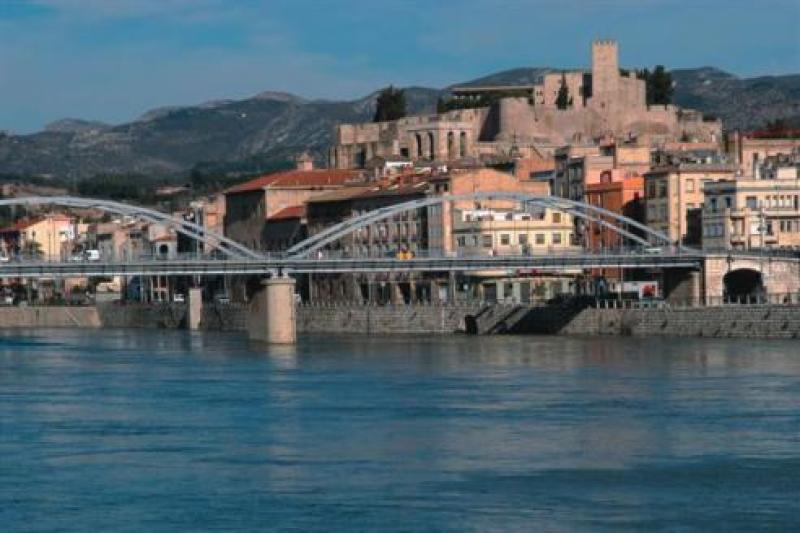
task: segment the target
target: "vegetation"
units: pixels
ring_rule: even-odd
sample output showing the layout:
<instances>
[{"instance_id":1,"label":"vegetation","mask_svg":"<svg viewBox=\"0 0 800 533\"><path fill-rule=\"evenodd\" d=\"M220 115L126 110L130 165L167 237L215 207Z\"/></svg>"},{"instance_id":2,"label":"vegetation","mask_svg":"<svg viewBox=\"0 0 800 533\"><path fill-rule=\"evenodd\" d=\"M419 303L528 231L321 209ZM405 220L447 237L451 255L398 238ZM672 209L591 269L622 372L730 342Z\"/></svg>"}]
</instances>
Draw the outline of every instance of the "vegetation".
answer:
<instances>
[{"instance_id":1,"label":"vegetation","mask_svg":"<svg viewBox=\"0 0 800 533\"><path fill-rule=\"evenodd\" d=\"M405 117L407 113L405 95L403 89L395 89L392 85L380 91L378 96L376 110L373 121L380 122L395 120Z\"/></svg>"},{"instance_id":2,"label":"vegetation","mask_svg":"<svg viewBox=\"0 0 800 533\"><path fill-rule=\"evenodd\" d=\"M671 73L665 69L664 65L657 65L651 73L647 68L637 72L637 77L644 80L646 84L646 100L648 105L667 105L671 103L674 92L673 82Z\"/></svg>"},{"instance_id":3,"label":"vegetation","mask_svg":"<svg viewBox=\"0 0 800 533\"><path fill-rule=\"evenodd\" d=\"M565 73L562 73L561 83L557 95L555 103L557 108L562 110L566 109L572 105L572 99L569 94L569 91L567 85Z\"/></svg>"},{"instance_id":4,"label":"vegetation","mask_svg":"<svg viewBox=\"0 0 800 533\"><path fill-rule=\"evenodd\" d=\"M288 160L278 160L272 159L264 160L254 157L243 161L233 162L204 162L196 164L192 169L189 175L189 181L193 190L199 194L215 192L225 189L254 177L278 171L290 169L294 165Z\"/></svg>"},{"instance_id":5,"label":"vegetation","mask_svg":"<svg viewBox=\"0 0 800 533\"><path fill-rule=\"evenodd\" d=\"M786 119L777 119L768 121L764 127L754 132L754 136L758 138L771 138L775 139L786 138L796 138L800 137L800 128L792 128L791 124Z\"/></svg>"},{"instance_id":6,"label":"vegetation","mask_svg":"<svg viewBox=\"0 0 800 533\"><path fill-rule=\"evenodd\" d=\"M167 184L167 180L136 174L100 174L76 183L76 192L82 196L94 198L104 198L119 201L143 204L151 204L155 202L157 187Z\"/></svg>"},{"instance_id":7,"label":"vegetation","mask_svg":"<svg viewBox=\"0 0 800 533\"><path fill-rule=\"evenodd\" d=\"M530 98L530 93L525 89L513 90L496 91L485 93L477 97L463 98L446 98L440 97L437 101L437 113L442 113L453 110L464 109L472 109L485 107L489 107L502 98L517 97L523 97Z\"/></svg>"}]
</instances>

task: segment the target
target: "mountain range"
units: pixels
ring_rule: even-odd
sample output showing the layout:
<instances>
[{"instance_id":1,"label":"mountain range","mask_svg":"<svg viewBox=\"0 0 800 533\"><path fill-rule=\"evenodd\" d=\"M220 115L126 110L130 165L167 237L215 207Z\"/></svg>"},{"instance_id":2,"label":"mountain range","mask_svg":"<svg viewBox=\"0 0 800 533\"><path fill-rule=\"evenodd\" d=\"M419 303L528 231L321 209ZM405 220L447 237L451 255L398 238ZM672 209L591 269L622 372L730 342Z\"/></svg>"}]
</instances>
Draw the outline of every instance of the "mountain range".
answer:
<instances>
[{"instance_id":1,"label":"mountain range","mask_svg":"<svg viewBox=\"0 0 800 533\"><path fill-rule=\"evenodd\" d=\"M77 119L63 119L48 125L43 131L27 135L0 133L0 172L6 179L38 176L55 183L79 180L101 174L136 174L184 179L193 168L211 172L248 174L285 165L293 155L308 149L321 161L331 140L334 127L337 123L370 121L375 109L377 91L360 99L349 101L307 100L288 93L265 92L244 100L219 100L193 106L160 108L149 111L132 122L116 125ZM711 67L671 71L675 84L674 103L721 118L728 129L756 129L773 120L782 119L793 125L800 125L800 74L741 78ZM535 83L544 73L557 70L545 67L512 69L460 84L493 84L514 85ZM447 94L448 89L409 87L405 89L408 114L433 112L439 97Z\"/></svg>"}]
</instances>

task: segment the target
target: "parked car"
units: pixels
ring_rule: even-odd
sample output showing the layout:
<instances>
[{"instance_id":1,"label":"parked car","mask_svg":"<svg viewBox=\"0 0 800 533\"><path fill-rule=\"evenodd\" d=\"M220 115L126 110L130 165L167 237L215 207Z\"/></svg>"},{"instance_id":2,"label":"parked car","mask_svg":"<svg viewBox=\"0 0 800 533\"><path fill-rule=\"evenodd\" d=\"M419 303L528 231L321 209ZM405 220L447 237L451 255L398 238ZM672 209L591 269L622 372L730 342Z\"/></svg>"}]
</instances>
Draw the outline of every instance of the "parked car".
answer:
<instances>
[{"instance_id":1,"label":"parked car","mask_svg":"<svg viewBox=\"0 0 800 533\"><path fill-rule=\"evenodd\" d=\"M99 250L87 250L84 252L84 256L87 261L99 261L100 259L100 254Z\"/></svg>"},{"instance_id":2,"label":"parked car","mask_svg":"<svg viewBox=\"0 0 800 533\"><path fill-rule=\"evenodd\" d=\"M177 293L173 294L173 302L176 303L185 303L185 298L184 294L180 293Z\"/></svg>"}]
</instances>

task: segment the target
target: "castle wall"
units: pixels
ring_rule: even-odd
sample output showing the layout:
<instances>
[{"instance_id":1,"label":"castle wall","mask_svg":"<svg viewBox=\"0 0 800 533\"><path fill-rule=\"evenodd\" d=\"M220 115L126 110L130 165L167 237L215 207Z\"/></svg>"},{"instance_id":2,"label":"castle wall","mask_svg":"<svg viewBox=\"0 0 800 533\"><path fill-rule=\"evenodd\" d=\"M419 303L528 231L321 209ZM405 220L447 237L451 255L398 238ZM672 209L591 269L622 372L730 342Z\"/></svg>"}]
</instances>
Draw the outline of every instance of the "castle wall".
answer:
<instances>
[{"instance_id":1,"label":"castle wall","mask_svg":"<svg viewBox=\"0 0 800 533\"><path fill-rule=\"evenodd\" d=\"M554 106L562 78L562 73L547 74L535 91L536 102L533 106L527 98L504 98L490 108L451 111L443 114L409 117L386 123L346 124L337 127L337 143L330 153L330 164L336 168L358 168L373 156L409 156L412 160L423 159L453 160L461 156L506 156L513 146L518 152L525 148L544 156L552 151L552 146L586 142L607 135L619 138L637 137L641 144L654 145L685 139L693 141L719 143L721 136L721 122L705 121L700 113L671 106L646 106L645 82L631 73L620 75L617 44L613 41L596 41L592 46L591 96L585 103L582 94L589 75L581 71L567 72L563 75L574 103L571 108L560 110ZM460 150L462 132L465 137L466 150ZM458 141L451 141L450 131ZM454 151L453 142L459 147Z\"/></svg>"}]
</instances>

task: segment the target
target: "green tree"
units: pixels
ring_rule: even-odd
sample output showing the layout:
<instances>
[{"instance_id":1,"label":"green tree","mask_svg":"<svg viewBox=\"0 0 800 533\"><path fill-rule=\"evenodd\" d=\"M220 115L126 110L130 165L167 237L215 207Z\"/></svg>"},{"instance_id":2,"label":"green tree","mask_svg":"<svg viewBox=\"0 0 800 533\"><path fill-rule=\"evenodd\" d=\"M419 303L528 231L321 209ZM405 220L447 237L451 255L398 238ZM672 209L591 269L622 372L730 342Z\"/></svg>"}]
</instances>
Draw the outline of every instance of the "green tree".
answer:
<instances>
[{"instance_id":1,"label":"green tree","mask_svg":"<svg viewBox=\"0 0 800 533\"><path fill-rule=\"evenodd\" d=\"M665 69L664 65L657 65L651 73L648 69L644 69L638 72L638 77L646 82L646 100L648 105L667 105L671 103L674 90L671 73Z\"/></svg>"},{"instance_id":2,"label":"green tree","mask_svg":"<svg viewBox=\"0 0 800 533\"><path fill-rule=\"evenodd\" d=\"M562 72L561 84L558 91L555 103L557 108L562 110L567 109L571 105L572 101L570 97L569 92L567 85L565 73Z\"/></svg>"},{"instance_id":3,"label":"green tree","mask_svg":"<svg viewBox=\"0 0 800 533\"><path fill-rule=\"evenodd\" d=\"M406 101L403 89L395 89L392 85L382 90L381 90L377 98L376 110L373 122L379 122L395 120L402 118L406 116Z\"/></svg>"}]
</instances>

